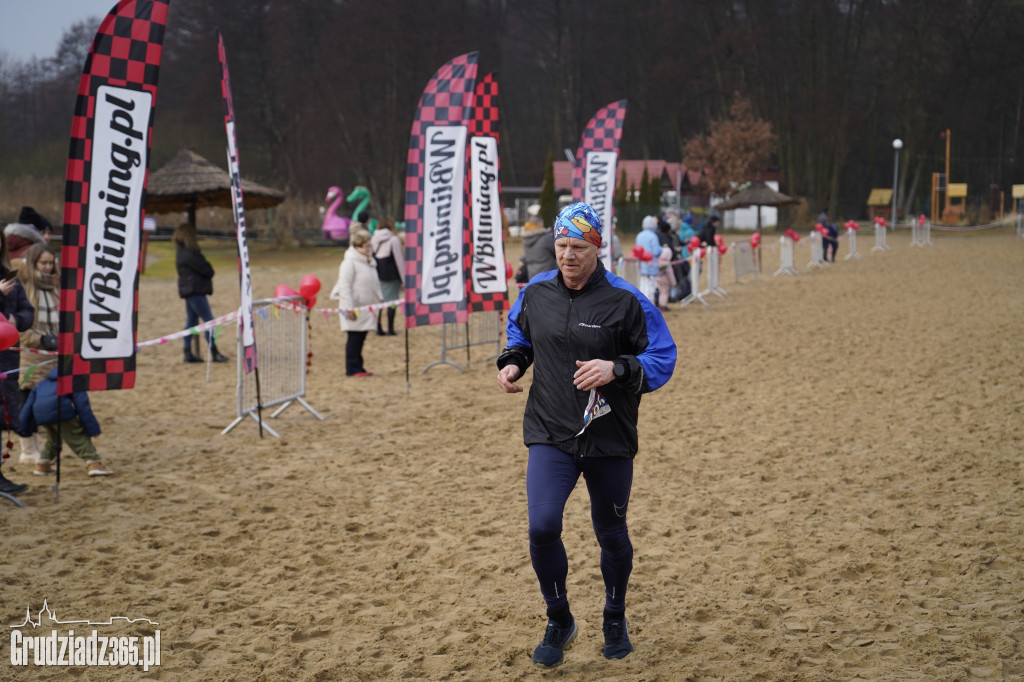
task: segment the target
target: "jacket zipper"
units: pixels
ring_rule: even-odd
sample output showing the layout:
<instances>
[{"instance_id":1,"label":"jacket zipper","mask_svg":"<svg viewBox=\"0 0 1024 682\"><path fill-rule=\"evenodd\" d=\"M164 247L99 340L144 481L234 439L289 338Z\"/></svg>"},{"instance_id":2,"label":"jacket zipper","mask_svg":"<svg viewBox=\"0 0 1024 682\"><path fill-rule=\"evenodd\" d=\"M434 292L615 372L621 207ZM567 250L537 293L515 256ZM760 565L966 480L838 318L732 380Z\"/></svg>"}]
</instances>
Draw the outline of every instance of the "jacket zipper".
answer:
<instances>
[{"instance_id":1,"label":"jacket zipper","mask_svg":"<svg viewBox=\"0 0 1024 682\"><path fill-rule=\"evenodd\" d=\"M574 368L575 364L571 349L569 336L571 327L570 321L573 309L575 297L571 292L569 295L569 308L566 316L565 331L565 344L567 359L567 363L570 368ZM576 389L572 382L572 376L570 376L570 384L569 403L575 410L576 404ZM577 415L578 424L582 430L583 420L582 416ZM573 375L576 370L572 370Z\"/></svg>"}]
</instances>

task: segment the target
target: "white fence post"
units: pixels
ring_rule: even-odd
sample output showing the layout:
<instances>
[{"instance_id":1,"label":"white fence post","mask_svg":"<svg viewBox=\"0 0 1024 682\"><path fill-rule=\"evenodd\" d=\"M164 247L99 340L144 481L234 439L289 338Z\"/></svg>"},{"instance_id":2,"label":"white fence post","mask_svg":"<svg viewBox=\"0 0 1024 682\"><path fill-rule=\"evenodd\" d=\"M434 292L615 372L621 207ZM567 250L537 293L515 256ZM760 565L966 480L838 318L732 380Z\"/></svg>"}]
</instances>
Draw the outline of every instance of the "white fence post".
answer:
<instances>
[{"instance_id":1,"label":"white fence post","mask_svg":"<svg viewBox=\"0 0 1024 682\"><path fill-rule=\"evenodd\" d=\"M856 241L857 229L849 227L847 229L847 233L849 244L849 252L844 259L848 260L852 258L856 259L860 259L861 255L857 252Z\"/></svg>"},{"instance_id":2,"label":"white fence post","mask_svg":"<svg viewBox=\"0 0 1024 682\"><path fill-rule=\"evenodd\" d=\"M689 279L690 285L690 294L680 301L680 307L685 307L692 301L697 300L706 306L710 306L704 298L699 286L700 276L700 265L701 261L700 254L701 249L698 248L693 250L689 259L690 265Z\"/></svg>"},{"instance_id":3,"label":"white fence post","mask_svg":"<svg viewBox=\"0 0 1024 682\"><path fill-rule=\"evenodd\" d=\"M779 245L780 255L780 267L774 274L774 276L785 274L793 276L799 274L794 265L794 247L793 242L788 236L781 236Z\"/></svg>"},{"instance_id":4,"label":"white fence post","mask_svg":"<svg viewBox=\"0 0 1024 682\"><path fill-rule=\"evenodd\" d=\"M712 293L724 298L726 293L719 285L719 276L721 255L716 245L709 245L707 250L708 274L708 285L706 289L701 292L701 296Z\"/></svg>"},{"instance_id":5,"label":"white fence post","mask_svg":"<svg viewBox=\"0 0 1024 682\"><path fill-rule=\"evenodd\" d=\"M886 227L884 224L875 222L875 244L871 251L886 251L891 249L886 242Z\"/></svg>"},{"instance_id":6,"label":"white fence post","mask_svg":"<svg viewBox=\"0 0 1024 682\"><path fill-rule=\"evenodd\" d=\"M809 236L811 247L811 259L807 265L808 268L815 267L821 267L825 264L823 247L822 234L816 230L811 230Z\"/></svg>"}]
</instances>

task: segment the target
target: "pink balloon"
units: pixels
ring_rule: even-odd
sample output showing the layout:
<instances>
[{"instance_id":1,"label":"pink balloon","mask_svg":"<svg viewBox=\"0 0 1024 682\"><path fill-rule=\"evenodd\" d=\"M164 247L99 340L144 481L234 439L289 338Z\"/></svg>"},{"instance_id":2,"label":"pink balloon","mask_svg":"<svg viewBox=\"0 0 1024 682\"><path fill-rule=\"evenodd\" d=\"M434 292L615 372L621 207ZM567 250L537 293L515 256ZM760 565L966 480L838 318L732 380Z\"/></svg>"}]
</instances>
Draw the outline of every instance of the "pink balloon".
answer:
<instances>
[{"instance_id":1,"label":"pink balloon","mask_svg":"<svg viewBox=\"0 0 1024 682\"><path fill-rule=\"evenodd\" d=\"M0 351L8 350L12 347L16 346L19 340L19 331L5 319L0 321Z\"/></svg>"},{"instance_id":2,"label":"pink balloon","mask_svg":"<svg viewBox=\"0 0 1024 682\"><path fill-rule=\"evenodd\" d=\"M701 239L697 236L693 236L690 241L689 245L691 249L695 249L699 248L701 244Z\"/></svg>"},{"instance_id":3,"label":"pink balloon","mask_svg":"<svg viewBox=\"0 0 1024 682\"><path fill-rule=\"evenodd\" d=\"M321 288L321 282L314 274L307 274L302 277L299 291L301 296L307 300L314 298Z\"/></svg>"},{"instance_id":4,"label":"pink balloon","mask_svg":"<svg viewBox=\"0 0 1024 682\"><path fill-rule=\"evenodd\" d=\"M750 239L750 243L753 248L758 248L760 240L761 237L759 233L752 234Z\"/></svg>"},{"instance_id":5,"label":"pink balloon","mask_svg":"<svg viewBox=\"0 0 1024 682\"><path fill-rule=\"evenodd\" d=\"M284 284L278 284L274 291L274 298L285 298L299 296L301 295L290 287Z\"/></svg>"},{"instance_id":6,"label":"pink balloon","mask_svg":"<svg viewBox=\"0 0 1024 682\"><path fill-rule=\"evenodd\" d=\"M722 236L718 234L714 235L714 240L715 244L720 245L724 243L724 240Z\"/></svg>"}]
</instances>

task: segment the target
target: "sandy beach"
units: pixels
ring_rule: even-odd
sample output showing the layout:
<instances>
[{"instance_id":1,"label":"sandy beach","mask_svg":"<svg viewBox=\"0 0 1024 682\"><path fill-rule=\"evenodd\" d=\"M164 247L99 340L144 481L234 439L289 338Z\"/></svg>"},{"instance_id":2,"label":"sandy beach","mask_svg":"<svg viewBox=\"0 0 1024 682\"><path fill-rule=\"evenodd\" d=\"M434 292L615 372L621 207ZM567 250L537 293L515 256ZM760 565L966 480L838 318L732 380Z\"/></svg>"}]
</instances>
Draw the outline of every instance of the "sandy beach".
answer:
<instances>
[{"instance_id":1,"label":"sandy beach","mask_svg":"<svg viewBox=\"0 0 1024 682\"><path fill-rule=\"evenodd\" d=\"M1024 242L1010 228L976 233L933 232L931 248L911 248L905 230L889 236L892 251L873 253L863 234L860 260L847 260L843 242L836 265L809 269L805 239L796 248L797 277L773 277L779 254L766 246L762 281L735 282L730 256L722 262L725 297L665 313L680 352L674 377L662 390L644 397L629 524L636 557L626 604L635 653L612 663L600 656L603 590L583 482L567 505L564 537L570 557L569 596L581 630L562 667L545 673L529 662L544 629L544 610L528 555L521 418L526 394L506 395L496 387L491 347L473 347L465 373L445 365L421 372L440 356L440 328L410 330L411 376L406 384L405 336L368 338L365 356L372 378L347 378L337 315L312 314L307 399L324 420L294 405L269 422L282 438L262 437L252 419L221 435L236 414L234 327L224 329L221 346L233 362L209 366L182 364L180 341L141 350L135 389L91 394L104 433L95 444L116 475L96 480L65 447L60 498L15 455L3 466L6 476L29 485L23 510L1 500L6 558L0 567L0 612L8 625L20 623L46 601L60 619L146 618L157 624L109 625L110 632L162 637L159 667L70 668L57 676L85 680L513 680L546 677L570 680L1024 680L1024 424L1024 369L1019 358L1024 333ZM327 306L341 250L319 249L265 265L253 257L255 293L261 298L311 272L324 283L319 306ZM153 339L180 329L185 315L174 280L146 276L140 286L139 340ZM212 303L218 314L237 306L237 272L219 266ZM52 669L11 666L7 639L1 646L0 679L50 679Z\"/></svg>"}]
</instances>

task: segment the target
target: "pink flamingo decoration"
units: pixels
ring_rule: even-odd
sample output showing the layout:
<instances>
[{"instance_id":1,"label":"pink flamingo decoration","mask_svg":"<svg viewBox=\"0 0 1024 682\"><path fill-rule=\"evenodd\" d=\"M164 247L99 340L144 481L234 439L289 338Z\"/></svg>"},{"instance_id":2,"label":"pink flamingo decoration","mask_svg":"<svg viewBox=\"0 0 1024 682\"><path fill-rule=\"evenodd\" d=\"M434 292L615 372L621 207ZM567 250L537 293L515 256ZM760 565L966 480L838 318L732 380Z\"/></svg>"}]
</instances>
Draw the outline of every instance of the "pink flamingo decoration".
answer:
<instances>
[{"instance_id":1,"label":"pink flamingo decoration","mask_svg":"<svg viewBox=\"0 0 1024 682\"><path fill-rule=\"evenodd\" d=\"M324 201L329 203L322 225L322 231L325 237L336 240L347 240L349 235L349 229L350 219L345 217L337 216L336 211L343 202L345 197L343 191L337 186L330 187Z\"/></svg>"}]
</instances>

